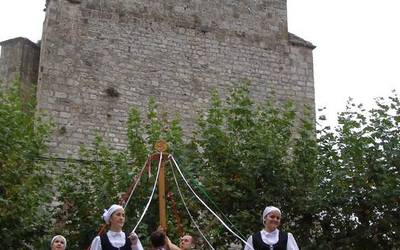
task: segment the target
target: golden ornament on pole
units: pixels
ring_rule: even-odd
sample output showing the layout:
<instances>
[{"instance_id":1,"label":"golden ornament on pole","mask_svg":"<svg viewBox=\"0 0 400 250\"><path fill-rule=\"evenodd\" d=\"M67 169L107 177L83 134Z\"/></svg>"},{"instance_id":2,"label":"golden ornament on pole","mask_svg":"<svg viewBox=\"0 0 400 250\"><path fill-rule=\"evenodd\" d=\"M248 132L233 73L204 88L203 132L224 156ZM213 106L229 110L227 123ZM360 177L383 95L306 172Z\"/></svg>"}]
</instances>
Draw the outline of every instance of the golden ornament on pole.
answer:
<instances>
[{"instance_id":1,"label":"golden ornament on pole","mask_svg":"<svg viewBox=\"0 0 400 250\"><path fill-rule=\"evenodd\" d=\"M167 151L168 149L168 145L166 141L162 139L161 139L156 142L154 147L157 152L162 153Z\"/></svg>"}]
</instances>

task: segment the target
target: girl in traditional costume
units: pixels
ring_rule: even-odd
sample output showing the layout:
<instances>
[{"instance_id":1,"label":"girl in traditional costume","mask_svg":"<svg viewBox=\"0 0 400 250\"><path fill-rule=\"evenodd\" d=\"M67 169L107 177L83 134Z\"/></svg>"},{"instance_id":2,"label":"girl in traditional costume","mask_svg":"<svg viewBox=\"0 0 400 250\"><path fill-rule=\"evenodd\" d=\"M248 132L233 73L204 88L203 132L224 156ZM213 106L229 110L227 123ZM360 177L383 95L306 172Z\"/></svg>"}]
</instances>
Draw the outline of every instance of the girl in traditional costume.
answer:
<instances>
[{"instance_id":1,"label":"girl in traditional costume","mask_svg":"<svg viewBox=\"0 0 400 250\"><path fill-rule=\"evenodd\" d=\"M276 207L272 206L268 206L263 210L262 220L264 225L264 229L259 232L255 233L248 238L246 246L245 245L244 250L252 250L252 248L255 250L297 250L299 249L295 240L292 234L281 231L277 228L280 224L281 218L281 211Z\"/></svg>"},{"instance_id":2,"label":"girl in traditional costume","mask_svg":"<svg viewBox=\"0 0 400 250\"><path fill-rule=\"evenodd\" d=\"M96 236L93 240L90 249L93 250L144 250L140 241L137 235L133 232L129 234L122 231L123 226L125 222L125 212L123 207L119 205L113 204L108 210L104 210L103 217L104 221L109 225L109 231L105 234L100 236Z\"/></svg>"}]
</instances>

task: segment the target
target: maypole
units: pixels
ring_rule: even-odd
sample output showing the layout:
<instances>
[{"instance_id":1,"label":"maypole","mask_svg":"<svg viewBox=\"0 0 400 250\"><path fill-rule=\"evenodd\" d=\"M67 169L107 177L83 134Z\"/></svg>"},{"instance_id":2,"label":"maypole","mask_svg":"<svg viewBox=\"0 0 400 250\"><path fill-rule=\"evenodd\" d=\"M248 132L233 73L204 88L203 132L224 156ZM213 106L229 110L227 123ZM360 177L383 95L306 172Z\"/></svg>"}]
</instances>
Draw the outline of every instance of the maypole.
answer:
<instances>
[{"instance_id":1,"label":"maypole","mask_svg":"<svg viewBox=\"0 0 400 250\"><path fill-rule=\"evenodd\" d=\"M167 142L163 140L158 140L154 147L156 152L150 155L147 159L139 175L135 177L133 182L126 193L120 198L119 203L125 207L126 207L141 178L147 168L150 178L152 162L157 160L158 164L157 173L151 194L142 214L132 232L135 232L147 211L151 202L157 185L158 186L159 204L159 224L166 233L167 229L166 195L166 163L171 162L172 166L178 171L186 185L193 194L207 209L210 212L221 222L224 227L251 249L254 248L250 245L227 225L197 194L192 188L183 174L173 156L167 153L168 147ZM214 248L201 231L198 225L195 221L188 208L183 197L177 180L174 171L172 171L177 188L183 203L192 221L211 249L215 249ZM183 234L183 226L178 214L175 201L174 201L172 192L169 192L168 197L171 201L179 232L182 237ZM104 233L106 226L104 223L98 232L99 235ZM89 245L88 249L90 249Z\"/></svg>"},{"instance_id":2,"label":"maypole","mask_svg":"<svg viewBox=\"0 0 400 250\"><path fill-rule=\"evenodd\" d=\"M168 148L166 141L162 140L158 140L155 145L155 149L158 153L155 155L162 155L161 160L161 164L158 182L158 186L159 206L159 215L160 225L166 232L167 230L167 224L166 203L166 193L165 170L166 164L168 161L168 155L164 155Z\"/></svg>"}]
</instances>

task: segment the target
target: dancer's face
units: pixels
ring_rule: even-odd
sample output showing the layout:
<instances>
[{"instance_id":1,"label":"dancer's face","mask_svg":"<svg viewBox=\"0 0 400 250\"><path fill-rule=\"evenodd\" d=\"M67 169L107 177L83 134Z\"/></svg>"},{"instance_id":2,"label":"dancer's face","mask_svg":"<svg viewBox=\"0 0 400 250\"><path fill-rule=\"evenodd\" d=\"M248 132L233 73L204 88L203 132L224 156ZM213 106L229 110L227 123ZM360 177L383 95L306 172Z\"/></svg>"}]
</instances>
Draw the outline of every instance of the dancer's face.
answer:
<instances>
[{"instance_id":1,"label":"dancer's face","mask_svg":"<svg viewBox=\"0 0 400 250\"><path fill-rule=\"evenodd\" d=\"M125 213L123 209L118 209L111 215L110 220L110 226L113 231L117 231L117 232L122 230L125 220Z\"/></svg>"},{"instance_id":2,"label":"dancer's face","mask_svg":"<svg viewBox=\"0 0 400 250\"><path fill-rule=\"evenodd\" d=\"M264 221L265 229L270 232L274 231L280 224L281 219L281 215L280 213L276 211L272 211L265 216Z\"/></svg>"},{"instance_id":3,"label":"dancer's face","mask_svg":"<svg viewBox=\"0 0 400 250\"><path fill-rule=\"evenodd\" d=\"M65 248L65 244L64 240L60 237L57 237L53 242L51 248L51 250L64 250Z\"/></svg>"}]
</instances>

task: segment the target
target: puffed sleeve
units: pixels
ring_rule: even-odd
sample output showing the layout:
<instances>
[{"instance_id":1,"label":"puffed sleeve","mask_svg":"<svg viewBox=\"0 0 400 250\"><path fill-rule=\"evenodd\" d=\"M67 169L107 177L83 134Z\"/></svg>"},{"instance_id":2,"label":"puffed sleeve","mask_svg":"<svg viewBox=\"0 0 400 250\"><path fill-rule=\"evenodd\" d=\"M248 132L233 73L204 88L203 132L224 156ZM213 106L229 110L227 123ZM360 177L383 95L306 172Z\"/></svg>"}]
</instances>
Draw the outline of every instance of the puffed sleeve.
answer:
<instances>
[{"instance_id":1,"label":"puffed sleeve","mask_svg":"<svg viewBox=\"0 0 400 250\"><path fill-rule=\"evenodd\" d=\"M299 248L292 234L290 233L288 233L288 239L287 246L287 250L299 250Z\"/></svg>"},{"instance_id":2,"label":"puffed sleeve","mask_svg":"<svg viewBox=\"0 0 400 250\"><path fill-rule=\"evenodd\" d=\"M93 240L91 244L90 250L102 250L100 236L96 236Z\"/></svg>"},{"instance_id":3,"label":"puffed sleeve","mask_svg":"<svg viewBox=\"0 0 400 250\"><path fill-rule=\"evenodd\" d=\"M252 241L253 243L252 236L250 236L247 241L245 245L244 250L253 250L253 246Z\"/></svg>"},{"instance_id":4,"label":"puffed sleeve","mask_svg":"<svg viewBox=\"0 0 400 250\"><path fill-rule=\"evenodd\" d=\"M144 250L144 249L139 239L138 240L136 244L137 245L131 245L131 249L134 250Z\"/></svg>"}]
</instances>

